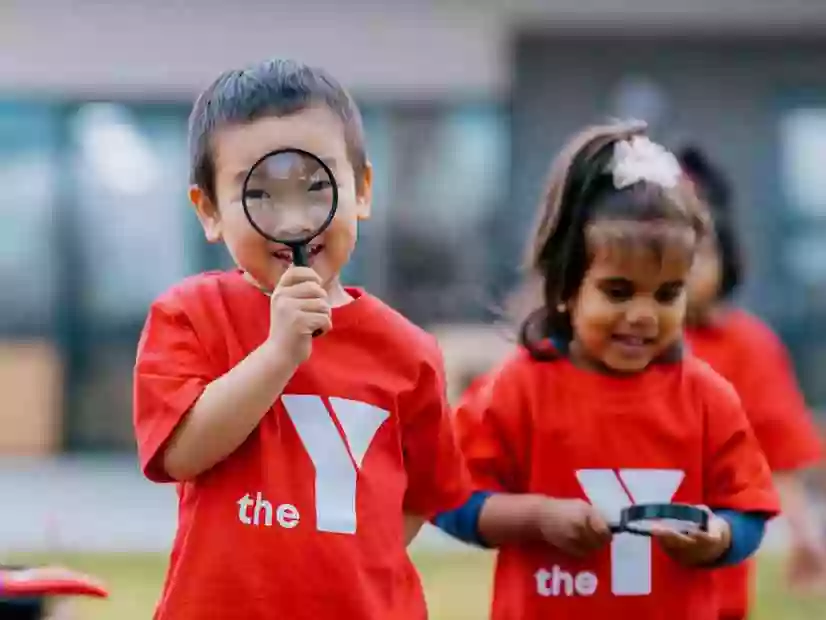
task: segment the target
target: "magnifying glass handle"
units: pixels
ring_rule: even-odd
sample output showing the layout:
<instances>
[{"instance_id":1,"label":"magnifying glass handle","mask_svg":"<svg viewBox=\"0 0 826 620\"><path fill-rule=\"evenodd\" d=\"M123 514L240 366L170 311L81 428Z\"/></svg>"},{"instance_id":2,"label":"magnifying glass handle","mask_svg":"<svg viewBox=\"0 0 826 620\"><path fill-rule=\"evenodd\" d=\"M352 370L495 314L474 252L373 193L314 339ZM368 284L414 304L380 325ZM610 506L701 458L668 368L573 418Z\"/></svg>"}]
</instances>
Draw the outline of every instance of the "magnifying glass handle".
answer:
<instances>
[{"instance_id":1,"label":"magnifying glass handle","mask_svg":"<svg viewBox=\"0 0 826 620\"><path fill-rule=\"evenodd\" d=\"M308 266L307 247L303 244L297 244L292 246L293 258L293 264L296 266L304 267ZM316 330L312 335L314 338L319 336L323 333L322 330Z\"/></svg>"},{"instance_id":2,"label":"magnifying glass handle","mask_svg":"<svg viewBox=\"0 0 826 620\"><path fill-rule=\"evenodd\" d=\"M308 262L307 247L303 244L297 244L291 247L293 254L293 265L301 267L308 267Z\"/></svg>"}]
</instances>

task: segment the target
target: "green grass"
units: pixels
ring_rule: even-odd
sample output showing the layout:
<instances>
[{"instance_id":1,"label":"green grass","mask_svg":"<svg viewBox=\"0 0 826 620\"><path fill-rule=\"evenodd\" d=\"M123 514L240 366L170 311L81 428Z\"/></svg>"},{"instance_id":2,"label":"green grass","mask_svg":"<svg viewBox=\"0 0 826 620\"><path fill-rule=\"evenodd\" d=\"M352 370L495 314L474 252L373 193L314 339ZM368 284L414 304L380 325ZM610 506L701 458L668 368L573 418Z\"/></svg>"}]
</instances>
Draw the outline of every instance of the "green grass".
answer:
<instances>
[{"instance_id":1,"label":"green grass","mask_svg":"<svg viewBox=\"0 0 826 620\"><path fill-rule=\"evenodd\" d=\"M119 620L145 620L151 617L164 575L166 556L154 554L64 554L50 557L24 555L13 557L8 560L32 563L55 562L99 576L106 581L112 592L111 598L105 601L87 600L78 603L78 620L99 620L115 618ZM483 620L487 617L488 595L491 578L492 555L485 553L470 553L454 554L417 553L414 557L423 577L432 620ZM780 558L763 558L760 563L757 593L758 598L753 620L809 620L826 617L826 592L823 599L793 597L786 593Z\"/></svg>"},{"instance_id":2,"label":"green grass","mask_svg":"<svg viewBox=\"0 0 826 620\"><path fill-rule=\"evenodd\" d=\"M807 597L791 596L786 587L786 580L784 575L782 558L764 558L760 561L758 570L757 599L752 620L813 620L826 617L826 591L817 597Z\"/></svg>"}]
</instances>

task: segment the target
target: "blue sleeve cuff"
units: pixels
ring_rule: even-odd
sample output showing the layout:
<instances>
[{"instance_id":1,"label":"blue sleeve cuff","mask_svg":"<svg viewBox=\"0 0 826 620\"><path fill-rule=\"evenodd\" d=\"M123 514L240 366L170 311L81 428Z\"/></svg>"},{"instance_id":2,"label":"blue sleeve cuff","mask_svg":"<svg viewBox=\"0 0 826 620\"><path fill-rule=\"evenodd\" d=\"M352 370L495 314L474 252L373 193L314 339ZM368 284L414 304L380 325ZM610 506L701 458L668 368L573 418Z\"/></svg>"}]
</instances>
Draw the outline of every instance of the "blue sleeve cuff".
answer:
<instances>
[{"instance_id":1,"label":"blue sleeve cuff","mask_svg":"<svg viewBox=\"0 0 826 620\"><path fill-rule=\"evenodd\" d=\"M480 491L472 494L465 504L454 510L437 515L432 522L440 529L451 536L463 542L476 546L486 548L488 547L480 537L478 529L479 516L485 502L493 493Z\"/></svg>"},{"instance_id":2,"label":"blue sleeve cuff","mask_svg":"<svg viewBox=\"0 0 826 620\"><path fill-rule=\"evenodd\" d=\"M759 547L764 537L766 524L770 517L764 513L744 512L726 509L714 510L715 515L725 520L729 525L731 533L731 544L728 550L709 567L715 568L729 566L741 563L753 555Z\"/></svg>"}]
</instances>

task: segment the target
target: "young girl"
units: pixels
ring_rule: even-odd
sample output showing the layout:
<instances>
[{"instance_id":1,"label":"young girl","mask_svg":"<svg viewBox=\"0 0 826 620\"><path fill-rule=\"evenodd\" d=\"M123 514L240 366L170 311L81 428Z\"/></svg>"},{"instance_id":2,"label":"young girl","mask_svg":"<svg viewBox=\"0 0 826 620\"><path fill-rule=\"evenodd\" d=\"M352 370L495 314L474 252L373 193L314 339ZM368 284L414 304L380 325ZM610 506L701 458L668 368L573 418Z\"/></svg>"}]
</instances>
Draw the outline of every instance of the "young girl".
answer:
<instances>
[{"instance_id":1,"label":"young girl","mask_svg":"<svg viewBox=\"0 0 826 620\"><path fill-rule=\"evenodd\" d=\"M723 173L698 149L689 146L679 153L680 163L709 207L716 234L709 235L698 253L688 288L687 342L693 353L707 362L734 385L774 475L784 513L790 524L793 548L790 574L794 585L826 584L826 549L811 516L801 475L802 471L817 464L823 456L817 430L798 387L784 346L771 330L757 318L728 303L741 278L742 266L730 204L731 191ZM723 607L722 619L740 619L748 616L751 562L719 571L718 576Z\"/></svg>"},{"instance_id":2,"label":"young girl","mask_svg":"<svg viewBox=\"0 0 826 620\"><path fill-rule=\"evenodd\" d=\"M682 354L680 343L686 304L685 286L697 247L705 231L705 213L672 154L645 138L643 124L589 128L573 139L554 166L530 249L530 269L542 292L542 305L522 324L521 347L461 404L456 415L462 446L479 491L461 509L437 517L439 527L468 542L499 548L491 616L495 620L593 617L684 620L717 620L717 609L710 567L742 561L758 546L766 519L777 513L777 501L768 467L731 386L700 361ZM660 527L648 538L610 532L622 509L631 503L673 503L708 506L712 514L707 532L679 534Z\"/></svg>"}]
</instances>

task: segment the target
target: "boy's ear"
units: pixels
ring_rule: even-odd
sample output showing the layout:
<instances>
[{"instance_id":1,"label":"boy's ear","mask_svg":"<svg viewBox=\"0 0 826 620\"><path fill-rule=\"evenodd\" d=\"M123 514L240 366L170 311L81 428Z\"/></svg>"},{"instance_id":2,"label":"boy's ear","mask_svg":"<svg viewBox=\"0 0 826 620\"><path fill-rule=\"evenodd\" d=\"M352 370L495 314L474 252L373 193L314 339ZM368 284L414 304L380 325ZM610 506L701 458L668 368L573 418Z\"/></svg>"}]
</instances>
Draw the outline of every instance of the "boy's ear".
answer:
<instances>
[{"instance_id":1,"label":"boy's ear","mask_svg":"<svg viewBox=\"0 0 826 620\"><path fill-rule=\"evenodd\" d=\"M189 198L196 212L196 214L202 226L207 241L211 243L216 243L222 240L222 225L219 211L214 203L198 185L192 185L189 189Z\"/></svg>"},{"instance_id":2,"label":"boy's ear","mask_svg":"<svg viewBox=\"0 0 826 620\"><path fill-rule=\"evenodd\" d=\"M360 220L367 220L371 216L373 181L373 170L371 165L368 161L365 165L360 184L358 185L359 189L357 193L357 218Z\"/></svg>"}]
</instances>

